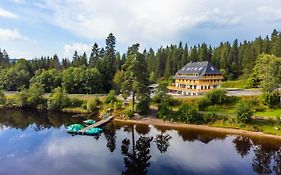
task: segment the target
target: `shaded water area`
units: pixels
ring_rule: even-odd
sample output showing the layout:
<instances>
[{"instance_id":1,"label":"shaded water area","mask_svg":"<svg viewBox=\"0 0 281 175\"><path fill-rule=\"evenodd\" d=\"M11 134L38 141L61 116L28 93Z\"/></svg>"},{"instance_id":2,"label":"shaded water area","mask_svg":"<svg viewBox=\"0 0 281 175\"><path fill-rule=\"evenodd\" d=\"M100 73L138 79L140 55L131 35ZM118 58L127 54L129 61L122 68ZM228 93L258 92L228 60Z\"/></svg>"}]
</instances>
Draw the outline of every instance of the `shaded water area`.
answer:
<instances>
[{"instance_id":1,"label":"shaded water area","mask_svg":"<svg viewBox=\"0 0 281 175\"><path fill-rule=\"evenodd\" d=\"M60 113L8 110L0 110L0 174L66 174L70 175L75 174L96 174L100 175L127 174L159 174L163 175L168 174L235 174L239 175L244 174L281 174L281 141L279 140L257 137L252 137L233 135L222 133L180 128L176 129L164 127L147 125L136 125L117 122L112 122L103 127L104 131L100 136L91 136L71 135L66 132L66 126L75 123L80 123L84 118L73 118L70 114Z\"/></svg>"}]
</instances>

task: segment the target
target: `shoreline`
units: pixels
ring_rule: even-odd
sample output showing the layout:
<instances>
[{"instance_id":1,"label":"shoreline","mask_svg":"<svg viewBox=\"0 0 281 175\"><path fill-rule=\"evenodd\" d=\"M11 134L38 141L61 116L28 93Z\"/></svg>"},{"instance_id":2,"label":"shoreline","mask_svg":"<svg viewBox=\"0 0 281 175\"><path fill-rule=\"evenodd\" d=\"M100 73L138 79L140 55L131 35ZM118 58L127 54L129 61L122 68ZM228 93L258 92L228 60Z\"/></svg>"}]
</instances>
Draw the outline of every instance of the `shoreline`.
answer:
<instances>
[{"instance_id":1,"label":"shoreline","mask_svg":"<svg viewBox=\"0 0 281 175\"><path fill-rule=\"evenodd\" d=\"M270 134L269 134L262 132L257 132L239 129L229 128L214 127L206 125L202 125L188 124L177 122L164 121L160 119L152 118L143 118L138 120L134 119L124 120L126 119L113 119L113 121L118 122L134 124L145 124L149 125L162 126L170 128L182 128L198 130L204 131L208 131L222 133L236 135L240 135L252 137L263 137L272 139L276 139L280 141L281 141L281 136Z\"/></svg>"}]
</instances>

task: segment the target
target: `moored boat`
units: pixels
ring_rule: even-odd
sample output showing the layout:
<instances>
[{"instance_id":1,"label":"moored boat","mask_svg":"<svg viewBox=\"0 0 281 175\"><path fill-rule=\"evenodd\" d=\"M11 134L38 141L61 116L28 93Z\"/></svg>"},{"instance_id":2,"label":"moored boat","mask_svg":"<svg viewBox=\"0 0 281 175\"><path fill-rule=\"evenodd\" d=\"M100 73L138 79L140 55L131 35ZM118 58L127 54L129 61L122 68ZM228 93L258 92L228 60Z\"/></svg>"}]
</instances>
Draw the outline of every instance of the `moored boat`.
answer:
<instances>
[{"instance_id":1,"label":"moored boat","mask_svg":"<svg viewBox=\"0 0 281 175\"><path fill-rule=\"evenodd\" d=\"M96 128L92 128L86 131L85 130L85 134L90 135L94 135L98 134L102 132L102 129L97 127Z\"/></svg>"},{"instance_id":2,"label":"moored boat","mask_svg":"<svg viewBox=\"0 0 281 175\"><path fill-rule=\"evenodd\" d=\"M86 119L88 120L84 120L83 123L87 125L91 125L95 123L96 123L96 121L91 119Z\"/></svg>"},{"instance_id":3,"label":"moored boat","mask_svg":"<svg viewBox=\"0 0 281 175\"><path fill-rule=\"evenodd\" d=\"M78 133L81 129L85 128L83 127L86 127L81 124L73 124L67 127L67 132L72 133Z\"/></svg>"}]
</instances>

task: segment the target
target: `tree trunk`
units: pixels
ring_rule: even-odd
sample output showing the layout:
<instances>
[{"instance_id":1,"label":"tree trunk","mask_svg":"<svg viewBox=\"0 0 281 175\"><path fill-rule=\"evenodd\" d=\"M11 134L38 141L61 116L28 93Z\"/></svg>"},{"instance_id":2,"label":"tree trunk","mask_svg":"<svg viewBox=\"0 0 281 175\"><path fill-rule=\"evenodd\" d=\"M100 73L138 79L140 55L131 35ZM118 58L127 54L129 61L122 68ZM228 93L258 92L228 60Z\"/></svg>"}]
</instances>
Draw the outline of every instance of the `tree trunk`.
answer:
<instances>
[{"instance_id":1,"label":"tree trunk","mask_svg":"<svg viewBox=\"0 0 281 175\"><path fill-rule=\"evenodd\" d=\"M132 111L134 112L135 98L135 92L133 90L132 97L133 97L132 100Z\"/></svg>"}]
</instances>

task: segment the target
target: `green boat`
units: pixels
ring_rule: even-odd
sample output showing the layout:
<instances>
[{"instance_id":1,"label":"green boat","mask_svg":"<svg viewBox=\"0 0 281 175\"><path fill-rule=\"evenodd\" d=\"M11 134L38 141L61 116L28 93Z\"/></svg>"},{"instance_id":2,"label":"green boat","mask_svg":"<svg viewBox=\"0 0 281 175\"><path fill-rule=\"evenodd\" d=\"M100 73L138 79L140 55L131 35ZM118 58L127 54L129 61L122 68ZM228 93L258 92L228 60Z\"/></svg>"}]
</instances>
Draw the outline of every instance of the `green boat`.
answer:
<instances>
[{"instance_id":1,"label":"green boat","mask_svg":"<svg viewBox=\"0 0 281 175\"><path fill-rule=\"evenodd\" d=\"M85 130L85 134L90 135L94 135L98 134L102 132L102 129L97 127L96 128L92 128L86 131Z\"/></svg>"},{"instance_id":2,"label":"green boat","mask_svg":"<svg viewBox=\"0 0 281 175\"><path fill-rule=\"evenodd\" d=\"M84 126L80 124L73 124L67 127L67 132L72 133L76 133L85 127L86 126Z\"/></svg>"},{"instance_id":3,"label":"green boat","mask_svg":"<svg viewBox=\"0 0 281 175\"><path fill-rule=\"evenodd\" d=\"M91 125L95 123L96 123L96 121L91 119L88 119L82 122L87 125Z\"/></svg>"}]
</instances>

